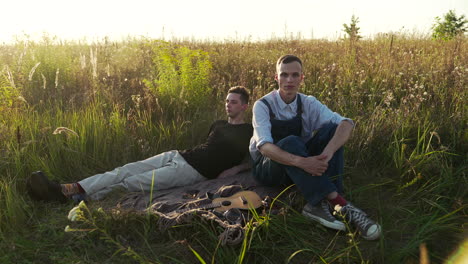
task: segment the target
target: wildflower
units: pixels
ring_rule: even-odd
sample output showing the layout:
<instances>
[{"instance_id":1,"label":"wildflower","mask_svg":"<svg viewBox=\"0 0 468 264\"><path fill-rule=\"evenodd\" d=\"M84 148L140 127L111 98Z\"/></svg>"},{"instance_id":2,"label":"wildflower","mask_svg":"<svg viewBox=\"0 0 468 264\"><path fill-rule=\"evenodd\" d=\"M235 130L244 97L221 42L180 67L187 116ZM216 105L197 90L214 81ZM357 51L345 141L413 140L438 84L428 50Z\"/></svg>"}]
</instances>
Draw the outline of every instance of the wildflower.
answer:
<instances>
[{"instance_id":1,"label":"wildflower","mask_svg":"<svg viewBox=\"0 0 468 264\"><path fill-rule=\"evenodd\" d=\"M84 209L82 208L87 208L86 205L86 203L82 200L78 205L79 208Z\"/></svg>"},{"instance_id":2,"label":"wildflower","mask_svg":"<svg viewBox=\"0 0 468 264\"><path fill-rule=\"evenodd\" d=\"M78 206L76 206L69 211L68 218L71 222L77 221L83 218L83 213L82 209L86 208L86 203L85 205L84 201L81 201Z\"/></svg>"},{"instance_id":3,"label":"wildflower","mask_svg":"<svg viewBox=\"0 0 468 264\"><path fill-rule=\"evenodd\" d=\"M392 92L388 92L388 93L384 101L385 104L389 107L391 103L394 99L393 93Z\"/></svg>"},{"instance_id":4,"label":"wildflower","mask_svg":"<svg viewBox=\"0 0 468 264\"><path fill-rule=\"evenodd\" d=\"M81 210L79 207L80 206L77 206L73 208L69 211L68 215L68 219L73 222L76 221Z\"/></svg>"}]
</instances>

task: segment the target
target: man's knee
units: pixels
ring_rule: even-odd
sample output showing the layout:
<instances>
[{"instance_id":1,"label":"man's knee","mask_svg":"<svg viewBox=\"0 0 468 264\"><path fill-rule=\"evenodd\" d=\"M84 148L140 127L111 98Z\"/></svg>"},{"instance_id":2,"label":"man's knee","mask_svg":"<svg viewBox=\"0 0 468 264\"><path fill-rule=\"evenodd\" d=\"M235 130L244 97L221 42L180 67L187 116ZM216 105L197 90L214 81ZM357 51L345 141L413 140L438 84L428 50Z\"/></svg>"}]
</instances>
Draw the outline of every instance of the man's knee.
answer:
<instances>
[{"instance_id":1,"label":"man's knee","mask_svg":"<svg viewBox=\"0 0 468 264\"><path fill-rule=\"evenodd\" d=\"M282 139L275 144L283 150L290 153L303 156L306 149L305 144L301 138L297 136L291 135Z\"/></svg>"}]
</instances>

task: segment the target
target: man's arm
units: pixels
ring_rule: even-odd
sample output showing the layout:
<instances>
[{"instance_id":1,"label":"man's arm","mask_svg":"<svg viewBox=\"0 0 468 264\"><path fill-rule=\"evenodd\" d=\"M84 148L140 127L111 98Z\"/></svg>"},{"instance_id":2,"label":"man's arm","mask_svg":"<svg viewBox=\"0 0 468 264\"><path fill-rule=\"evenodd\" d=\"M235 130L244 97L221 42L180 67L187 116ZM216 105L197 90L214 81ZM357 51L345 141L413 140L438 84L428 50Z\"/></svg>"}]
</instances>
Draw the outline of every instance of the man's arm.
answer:
<instances>
[{"instance_id":1,"label":"man's arm","mask_svg":"<svg viewBox=\"0 0 468 264\"><path fill-rule=\"evenodd\" d=\"M323 160L327 157L323 155L307 157L298 156L285 151L280 148L272 143L266 143L260 147L260 151L262 155L271 159L279 163L290 166L294 166L300 168L314 176L320 176L324 172L325 172L329 164Z\"/></svg>"},{"instance_id":2,"label":"man's arm","mask_svg":"<svg viewBox=\"0 0 468 264\"><path fill-rule=\"evenodd\" d=\"M349 139L353 126L351 122L344 120L338 126L334 135L321 154L317 156L303 157L292 154L283 150L277 146L271 143L264 143L259 149L263 155L279 163L300 168L314 176L321 176L326 170L328 166L328 162L336 151Z\"/></svg>"},{"instance_id":3,"label":"man's arm","mask_svg":"<svg viewBox=\"0 0 468 264\"><path fill-rule=\"evenodd\" d=\"M321 155L325 155L328 157L324 160L327 162L331 159L335 152L349 140L352 131L354 126L351 122L347 120L342 120L337 127L334 135L325 148L321 154Z\"/></svg>"},{"instance_id":4,"label":"man's arm","mask_svg":"<svg viewBox=\"0 0 468 264\"><path fill-rule=\"evenodd\" d=\"M240 172L251 168L251 163L248 161L233 167L229 169L225 170L218 175L217 178L226 178L235 175Z\"/></svg>"}]
</instances>

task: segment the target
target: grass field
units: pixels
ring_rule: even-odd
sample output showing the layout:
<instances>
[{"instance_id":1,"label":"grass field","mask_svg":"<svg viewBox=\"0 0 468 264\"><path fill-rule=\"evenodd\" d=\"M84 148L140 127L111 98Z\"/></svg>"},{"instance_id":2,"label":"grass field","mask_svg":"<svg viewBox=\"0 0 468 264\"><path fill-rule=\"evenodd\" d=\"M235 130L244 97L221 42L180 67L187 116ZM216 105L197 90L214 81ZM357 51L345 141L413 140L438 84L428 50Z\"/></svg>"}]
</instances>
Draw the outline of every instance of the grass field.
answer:
<instances>
[{"instance_id":1,"label":"grass field","mask_svg":"<svg viewBox=\"0 0 468 264\"><path fill-rule=\"evenodd\" d=\"M427 249L432 263L442 263L458 254L456 249L467 236L467 212L468 130L467 126L468 42L466 38L444 41L435 41L421 37L394 34L356 42L289 39L279 39L256 43L245 41L208 42L131 39L116 43L105 40L92 44L59 41L49 36L38 42L19 40L14 44L0 47L0 263L419 263L420 247ZM25 194L25 179L32 171L43 170L56 181L70 182L171 149L183 149L202 142L212 120L224 118L223 99L228 88L235 85L244 85L251 91L252 102L277 87L273 79L276 59L283 54L295 54L303 59L305 76L302 92L316 97L335 111L354 120L357 126L346 148L345 185L348 198L361 207L383 226L383 235L378 241L366 241L352 234L333 232L302 217L299 208L292 207L283 215L259 218L248 226L244 243L238 247L220 246L217 237L221 231L216 225L199 220L190 225L176 226L165 232L159 232L154 215L114 214L98 210L100 203L90 204L86 221L74 227L82 231L64 232L65 227L70 224L66 217L73 204L35 203Z\"/></svg>"}]
</instances>

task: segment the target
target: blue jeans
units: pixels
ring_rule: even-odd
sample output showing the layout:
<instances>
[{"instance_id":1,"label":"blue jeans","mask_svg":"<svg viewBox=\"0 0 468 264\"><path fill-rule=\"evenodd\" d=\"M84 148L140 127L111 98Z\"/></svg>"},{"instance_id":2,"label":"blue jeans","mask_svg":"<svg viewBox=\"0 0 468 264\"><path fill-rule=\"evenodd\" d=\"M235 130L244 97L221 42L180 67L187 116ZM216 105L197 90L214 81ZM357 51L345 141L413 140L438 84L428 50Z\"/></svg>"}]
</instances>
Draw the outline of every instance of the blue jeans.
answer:
<instances>
[{"instance_id":1,"label":"blue jeans","mask_svg":"<svg viewBox=\"0 0 468 264\"><path fill-rule=\"evenodd\" d=\"M254 162L253 171L254 178L261 183L268 186L277 186L288 185L295 183L297 187L309 203L313 205L317 204L329 194L335 191L342 193L343 191L342 177L344 165L344 151L342 146L335 153L329 162L327 170L320 176L314 176L297 167L284 165L262 156ZM276 145L285 151L295 155L306 157L319 155L334 135L337 125L330 123L320 129L312 139L305 143L297 136L289 136L278 141Z\"/></svg>"}]
</instances>

